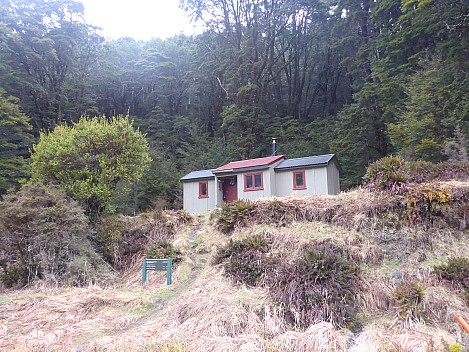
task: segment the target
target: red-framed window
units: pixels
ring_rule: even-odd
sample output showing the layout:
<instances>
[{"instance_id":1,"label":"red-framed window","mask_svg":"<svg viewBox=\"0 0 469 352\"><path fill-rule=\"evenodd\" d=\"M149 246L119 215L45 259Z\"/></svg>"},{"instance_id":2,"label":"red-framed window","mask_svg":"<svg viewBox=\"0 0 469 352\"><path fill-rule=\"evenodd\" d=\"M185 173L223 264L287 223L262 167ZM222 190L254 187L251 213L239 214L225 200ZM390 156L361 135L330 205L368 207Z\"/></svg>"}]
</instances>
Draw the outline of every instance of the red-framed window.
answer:
<instances>
[{"instance_id":1,"label":"red-framed window","mask_svg":"<svg viewBox=\"0 0 469 352\"><path fill-rule=\"evenodd\" d=\"M202 181L200 182L199 183L199 198L207 198L209 197L208 188L208 181Z\"/></svg>"},{"instance_id":2,"label":"red-framed window","mask_svg":"<svg viewBox=\"0 0 469 352\"><path fill-rule=\"evenodd\" d=\"M299 171L294 171L293 174L293 189L297 190L306 189L306 184L305 171L303 170Z\"/></svg>"},{"instance_id":3,"label":"red-framed window","mask_svg":"<svg viewBox=\"0 0 469 352\"><path fill-rule=\"evenodd\" d=\"M263 190L263 173L255 173L251 174L245 174L244 177L244 191Z\"/></svg>"}]
</instances>

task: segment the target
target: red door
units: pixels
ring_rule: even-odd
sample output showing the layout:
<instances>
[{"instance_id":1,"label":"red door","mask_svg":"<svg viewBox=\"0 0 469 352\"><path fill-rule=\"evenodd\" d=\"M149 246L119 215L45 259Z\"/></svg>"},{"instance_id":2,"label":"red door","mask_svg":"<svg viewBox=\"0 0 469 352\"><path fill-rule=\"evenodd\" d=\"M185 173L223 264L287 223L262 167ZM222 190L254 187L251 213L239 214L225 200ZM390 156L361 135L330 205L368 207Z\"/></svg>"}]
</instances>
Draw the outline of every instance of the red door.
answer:
<instances>
[{"instance_id":1,"label":"red door","mask_svg":"<svg viewBox=\"0 0 469 352\"><path fill-rule=\"evenodd\" d=\"M225 199L225 203L228 203L237 200L237 177L235 176L225 178L224 183Z\"/></svg>"}]
</instances>

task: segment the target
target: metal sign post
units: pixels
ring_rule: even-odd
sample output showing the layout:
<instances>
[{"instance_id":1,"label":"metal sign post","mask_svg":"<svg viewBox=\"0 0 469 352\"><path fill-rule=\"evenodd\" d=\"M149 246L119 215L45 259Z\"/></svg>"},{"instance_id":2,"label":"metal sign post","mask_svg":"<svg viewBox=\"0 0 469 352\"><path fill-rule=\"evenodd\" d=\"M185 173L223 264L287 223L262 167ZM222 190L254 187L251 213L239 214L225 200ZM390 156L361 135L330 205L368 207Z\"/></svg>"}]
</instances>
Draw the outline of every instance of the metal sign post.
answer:
<instances>
[{"instance_id":1,"label":"metal sign post","mask_svg":"<svg viewBox=\"0 0 469 352\"><path fill-rule=\"evenodd\" d=\"M144 285L147 280L147 270L160 271L167 271L167 285L172 285L172 258L164 259L148 259L144 258L142 265L142 285Z\"/></svg>"}]
</instances>

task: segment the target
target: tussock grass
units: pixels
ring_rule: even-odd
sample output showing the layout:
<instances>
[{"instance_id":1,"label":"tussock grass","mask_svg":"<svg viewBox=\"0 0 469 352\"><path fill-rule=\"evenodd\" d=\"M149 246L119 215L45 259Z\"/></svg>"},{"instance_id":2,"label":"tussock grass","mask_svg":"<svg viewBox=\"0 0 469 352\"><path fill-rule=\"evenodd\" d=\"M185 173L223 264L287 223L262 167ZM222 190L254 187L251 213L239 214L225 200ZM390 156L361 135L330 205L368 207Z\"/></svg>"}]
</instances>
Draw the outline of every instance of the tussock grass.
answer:
<instances>
[{"instance_id":1,"label":"tussock grass","mask_svg":"<svg viewBox=\"0 0 469 352\"><path fill-rule=\"evenodd\" d=\"M436 182L421 184L409 189L410 194L378 193L364 189L359 189L333 196L327 195L306 197L296 196L262 199L252 202L235 203L223 208L216 214L218 227L225 232L229 232L237 227L250 226L254 224L275 224L279 226L289 225L295 221L319 221L350 229L360 231L373 229L389 225L428 225L444 227L466 228L469 224L469 208L464 205L469 199L469 182L458 181Z\"/></svg>"},{"instance_id":2,"label":"tussock grass","mask_svg":"<svg viewBox=\"0 0 469 352\"><path fill-rule=\"evenodd\" d=\"M304 332L289 331L274 338L270 345L273 350L293 352L302 352L315 351L319 352L340 351L345 351L349 339L348 334L349 334L348 330L338 330L330 323L324 322L312 325Z\"/></svg>"},{"instance_id":3,"label":"tussock grass","mask_svg":"<svg viewBox=\"0 0 469 352\"><path fill-rule=\"evenodd\" d=\"M413 352L430 352L445 351L448 341L454 341L454 338L442 330L420 324L414 325L412 329L395 328L386 326L382 326L371 324L364 329L364 331L357 336L354 345L347 350L353 352L386 351Z\"/></svg>"},{"instance_id":4,"label":"tussock grass","mask_svg":"<svg viewBox=\"0 0 469 352\"><path fill-rule=\"evenodd\" d=\"M401 195L394 195L389 198L361 189L337 196L261 200L253 205L257 216L237 225L229 235L220 233L215 218L209 219L209 213L190 222L178 224L168 233L174 246L184 253L184 260L175 268L172 286L166 286L165 273L151 272L145 288L140 287L142 252L137 252L128 263L118 282L105 287L65 288L60 289L40 286L21 291L9 291L0 297L0 350L35 351L39 350L58 351L160 351L167 352L244 351L280 352L285 351L423 351L444 351L447 345L457 342L467 346L469 342L454 319L458 314L469 318L469 308L456 288L433 273L433 267L446 263L449 256L465 256L469 243L466 229L455 223L444 229L436 221L412 226L406 223L405 198ZM285 265L293 264L305 247L313 243L328 243L361 268L361 289L354 297L358 312L356 319L342 328L334 327L328 320L307 324L303 328L293 329L286 318L289 307L277 304L269 293L268 281L260 280L261 287L250 287L231 281L221 267L209 264L217 250L232 240L241 240L254 235L267 235L270 241L269 255L276 256L287 253ZM424 323L403 324L396 316L393 291L403 279L416 282L425 288L422 305L427 318ZM133 231L143 243L146 235L168 222L149 214L135 220ZM444 187L451 190L452 201L467 204L467 182L444 182Z\"/></svg>"}]
</instances>

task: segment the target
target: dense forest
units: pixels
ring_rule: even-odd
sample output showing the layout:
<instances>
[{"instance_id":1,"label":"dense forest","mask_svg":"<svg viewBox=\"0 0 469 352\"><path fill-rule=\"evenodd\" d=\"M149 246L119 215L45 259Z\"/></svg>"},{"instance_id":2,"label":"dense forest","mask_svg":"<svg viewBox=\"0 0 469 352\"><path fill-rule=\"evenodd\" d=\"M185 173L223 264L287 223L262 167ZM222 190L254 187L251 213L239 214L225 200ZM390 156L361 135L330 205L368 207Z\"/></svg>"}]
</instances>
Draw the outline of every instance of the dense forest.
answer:
<instances>
[{"instance_id":1,"label":"dense forest","mask_svg":"<svg viewBox=\"0 0 469 352\"><path fill-rule=\"evenodd\" d=\"M84 8L80 3L66 0L0 0L0 195L30 176L30 153L41 132L51 131L58 126L79 121L80 117L128 115L148 140L152 163L141 181L114 199L120 211L144 210L159 201L171 207L180 206L179 178L190 170L215 167L227 161L270 155L270 137L278 138L280 153L292 158L329 152L337 154L343 170L342 181L344 189L359 184L369 163L391 154L398 154L410 160L442 161L467 157L460 149L469 135L469 1L462 0L181 0L180 5L194 20L204 24L204 33L194 36L178 36L163 40L139 41L129 38L106 40L83 19Z\"/></svg>"}]
</instances>

